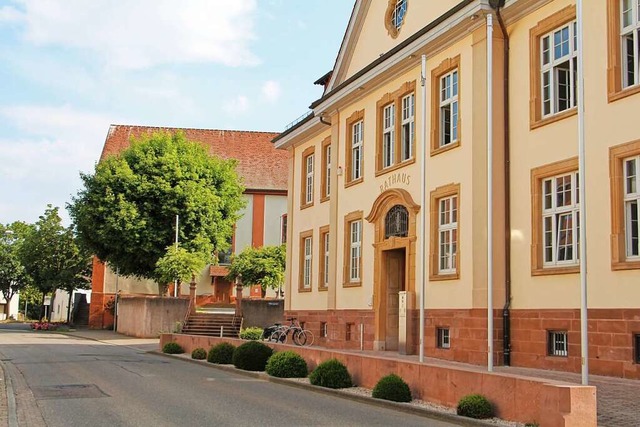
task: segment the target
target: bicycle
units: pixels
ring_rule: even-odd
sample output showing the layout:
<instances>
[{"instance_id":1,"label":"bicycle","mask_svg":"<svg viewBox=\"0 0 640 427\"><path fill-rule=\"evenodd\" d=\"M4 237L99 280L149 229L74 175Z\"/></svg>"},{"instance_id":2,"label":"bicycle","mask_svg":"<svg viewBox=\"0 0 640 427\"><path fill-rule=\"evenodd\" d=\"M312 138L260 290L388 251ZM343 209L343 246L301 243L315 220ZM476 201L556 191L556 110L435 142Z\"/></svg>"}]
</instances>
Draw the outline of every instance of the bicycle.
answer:
<instances>
[{"instance_id":1,"label":"bicycle","mask_svg":"<svg viewBox=\"0 0 640 427\"><path fill-rule=\"evenodd\" d=\"M265 336L268 329L273 330L267 339L270 341L285 344L290 333L294 344L299 346L312 345L314 340L313 332L302 328L294 317L286 318L291 323L288 325L275 324L274 326L265 329Z\"/></svg>"}]
</instances>

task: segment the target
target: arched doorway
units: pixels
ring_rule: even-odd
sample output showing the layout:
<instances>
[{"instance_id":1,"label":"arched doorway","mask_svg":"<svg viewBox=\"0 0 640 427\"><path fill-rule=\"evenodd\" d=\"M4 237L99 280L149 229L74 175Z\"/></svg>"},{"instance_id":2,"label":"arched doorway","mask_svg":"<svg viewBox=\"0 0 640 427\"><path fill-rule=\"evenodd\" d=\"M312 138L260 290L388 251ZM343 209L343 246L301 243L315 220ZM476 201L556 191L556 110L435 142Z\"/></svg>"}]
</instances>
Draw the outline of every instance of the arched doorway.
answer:
<instances>
[{"instance_id":1,"label":"arched doorway","mask_svg":"<svg viewBox=\"0 0 640 427\"><path fill-rule=\"evenodd\" d=\"M405 189L389 189L381 194L374 203L370 213L365 219L374 225L374 298L375 324L374 349L396 351L399 347L399 329L399 292L407 291L406 307L413 308L415 303L416 237L416 218L420 208ZM406 330L406 336L411 337L414 331ZM411 353L411 347L407 346L406 350Z\"/></svg>"}]
</instances>

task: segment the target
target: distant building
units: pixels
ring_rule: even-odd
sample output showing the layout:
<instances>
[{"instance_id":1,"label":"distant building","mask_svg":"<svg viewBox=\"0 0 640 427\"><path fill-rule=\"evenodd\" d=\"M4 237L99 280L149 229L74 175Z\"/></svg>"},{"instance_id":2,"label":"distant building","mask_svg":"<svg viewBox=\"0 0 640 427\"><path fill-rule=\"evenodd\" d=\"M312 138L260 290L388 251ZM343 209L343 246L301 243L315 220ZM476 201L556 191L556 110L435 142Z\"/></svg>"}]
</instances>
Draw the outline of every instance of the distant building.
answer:
<instances>
[{"instance_id":1,"label":"distant building","mask_svg":"<svg viewBox=\"0 0 640 427\"><path fill-rule=\"evenodd\" d=\"M188 140L201 142L208 147L210 153L224 159L234 159L238 161L237 172L243 179L245 189L244 196L248 204L241 213L242 217L237 222L229 253L219 255L220 261L218 266L208 266L197 279L198 304L230 303L235 292L233 285L224 279L228 272L227 267L232 253L238 253L248 246L278 245L283 243L287 221L286 215L288 166L288 153L275 149L270 141L278 134L265 132L153 127L122 125L112 125L109 130L100 160L129 147L131 138L138 138L142 135L160 131L173 132L182 131ZM113 323L113 317L109 309L105 309L113 299L117 288L122 294L158 295L157 286L154 282L125 277L116 277L116 273L94 258L89 326L93 328L110 327ZM245 290L247 296L260 296L260 289ZM181 294L188 294L188 284L182 284ZM275 297L275 291L270 291L266 297Z\"/></svg>"},{"instance_id":2,"label":"distant building","mask_svg":"<svg viewBox=\"0 0 640 427\"><path fill-rule=\"evenodd\" d=\"M19 294L16 294L8 305L7 302L4 298L0 292L0 320L6 320L9 318L17 319L18 313L19 298Z\"/></svg>"}]
</instances>

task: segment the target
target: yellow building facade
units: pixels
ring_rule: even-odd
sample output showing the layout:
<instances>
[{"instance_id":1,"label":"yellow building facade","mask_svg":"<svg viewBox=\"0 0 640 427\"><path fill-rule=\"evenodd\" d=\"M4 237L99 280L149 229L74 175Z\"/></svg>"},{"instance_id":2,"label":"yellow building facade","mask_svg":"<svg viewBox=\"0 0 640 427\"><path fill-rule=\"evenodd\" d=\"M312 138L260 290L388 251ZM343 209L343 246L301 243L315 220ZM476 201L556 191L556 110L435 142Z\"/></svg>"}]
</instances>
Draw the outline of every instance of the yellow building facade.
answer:
<instances>
[{"instance_id":1,"label":"yellow building facade","mask_svg":"<svg viewBox=\"0 0 640 427\"><path fill-rule=\"evenodd\" d=\"M286 309L320 337L320 344L337 348L361 348L416 354L422 344L426 356L477 364L487 363L488 247L492 247L494 342L495 363L573 371L580 371L580 321L579 228L576 6L573 0L452 1L357 0L332 72L316 82L325 85L324 96L312 103L312 113L273 139L277 147L289 151ZM587 248L590 372L640 379L640 272L639 189L640 133L632 123L640 98L640 2L629 0L588 0L584 10L584 48ZM492 67L488 67L487 15L494 19ZM491 180L488 176L488 120L493 124ZM420 345L420 301L424 297L425 333ZM490 115L487 111L488 88L494 97ZM487 240L489 218L492 225L491 246ZM422 55L426 55L425 80L422 76ZM489 184L494 197L488 209Z\"/></svg>"}]
</instances>

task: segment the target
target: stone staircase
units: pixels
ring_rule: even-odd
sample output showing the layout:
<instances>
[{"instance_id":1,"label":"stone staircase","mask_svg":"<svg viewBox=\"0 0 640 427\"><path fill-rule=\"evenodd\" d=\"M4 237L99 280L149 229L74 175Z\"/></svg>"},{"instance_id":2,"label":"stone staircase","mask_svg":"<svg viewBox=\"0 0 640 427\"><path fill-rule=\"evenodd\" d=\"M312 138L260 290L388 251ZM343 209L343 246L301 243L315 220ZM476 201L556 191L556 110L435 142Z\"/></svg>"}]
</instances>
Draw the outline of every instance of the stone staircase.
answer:
<instances>
[{"instance_id":1,"label":"stone staircase","mask_svg":"<svg viewBox=\"0 0 640 427\"><path fill-rule=\"evenodd\" d=\"M198 312L189 316L182 330L182 334L199 335L204 335L220 337L238 338L242 324L242 317L237 317L232 313L208 313Z\"/></svg>"}]
</instances>

